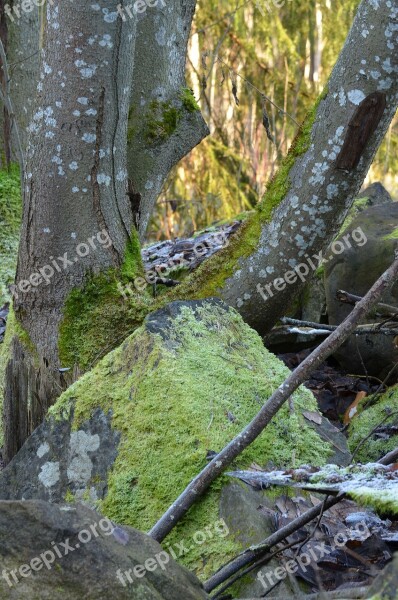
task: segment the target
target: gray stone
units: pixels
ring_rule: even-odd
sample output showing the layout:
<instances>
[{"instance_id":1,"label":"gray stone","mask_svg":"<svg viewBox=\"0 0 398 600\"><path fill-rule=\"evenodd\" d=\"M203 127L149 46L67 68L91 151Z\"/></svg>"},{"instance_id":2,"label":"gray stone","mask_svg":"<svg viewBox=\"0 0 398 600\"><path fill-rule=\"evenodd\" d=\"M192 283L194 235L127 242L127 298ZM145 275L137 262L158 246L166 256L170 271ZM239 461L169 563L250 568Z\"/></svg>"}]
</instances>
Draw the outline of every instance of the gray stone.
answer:
<instances>
[{"instance_id":1,"label":"gray stone","mask_svg":"<svg viewBox=\"0 0 398 600\"><path fill-rule=\"evenodd\" d=\"M145 534L127 526L119 527L82 504L58 506L41 501L11 502L0 502L0 598L7 600L66 600L97 600L101 598L112 600L206 600L207 596L198 580L187 570L179 565L163 551L160 545ZM136 576L131 570L139 566ZM125 571L129 571L130 581Z\"/></svg>"},{"instance_id":2,"label":"gray stone","mask_svg":"<svg viewBox=\"0 0 398 600\"><path fill-rule=\"evenodd\" d=\"M339 324L351 313L353 306L338 302L335 298L336 291L342 289L350 293L361 296L365 295L377 279L388 267L394 259L394 253L398 246L398 203L394 202L373 206L361 212L337 239L344 244L343 235L360 227L368 240L361 248L354 244L339 255L332 255L325 267L325 284L329 324ZM393 342L394 336L373 335L353 336L334 354L342 366L351 373L364 374L363 362L368 374L384 379L398 359L398 351ZM384 295L383 302L398 307L398 283ZM367 322L371 323L375 321L368 317Z\"/></svg>"}]
</instances>

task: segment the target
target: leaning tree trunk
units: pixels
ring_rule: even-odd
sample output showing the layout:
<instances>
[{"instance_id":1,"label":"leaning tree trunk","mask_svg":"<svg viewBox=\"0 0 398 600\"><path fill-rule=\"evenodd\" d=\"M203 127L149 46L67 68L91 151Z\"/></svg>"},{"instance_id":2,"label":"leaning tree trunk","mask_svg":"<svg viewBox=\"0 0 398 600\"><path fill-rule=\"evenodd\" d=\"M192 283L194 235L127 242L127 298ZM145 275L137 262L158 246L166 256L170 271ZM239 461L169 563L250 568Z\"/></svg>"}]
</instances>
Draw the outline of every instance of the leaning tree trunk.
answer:
<instances>
[{"instance_id":1,"label":"leaning tree trunk","mask_svg":"<svg viewBox=\"0 0 398 600\"><path fill-rule=\"evenodd\" d=\"M220 296L228 303L236 308L250 325L262 333L268 331L283 314L319 265L317 256L326 249L338 230L362 184L376 152L397 109L398 101L398 3L385 0L363 0L359 7L351 30L320 101L304 123L281 169L269 185L257 212L241 229L230 246L208 261L183 288L177 288L176 294L182 297Z\"/></svg>"},{"instance_id":2,"label":"leaning tree trunk","mask_svg":"<svg viewBox=\"0 0 398 600\"><path fill-rule=\"evenodd\" d=\"M208 134L208 129L194 98L186 83L185 76L185 67L187 47L196 0L158 0L157 10L147 11L147 15L138 22L135 62L140 68L134 70L128 133L128 172L131 188L130 192L136 199L137 223L142 240L144 236L158 196L170 170Z\"/></svg>"}]
</instances>

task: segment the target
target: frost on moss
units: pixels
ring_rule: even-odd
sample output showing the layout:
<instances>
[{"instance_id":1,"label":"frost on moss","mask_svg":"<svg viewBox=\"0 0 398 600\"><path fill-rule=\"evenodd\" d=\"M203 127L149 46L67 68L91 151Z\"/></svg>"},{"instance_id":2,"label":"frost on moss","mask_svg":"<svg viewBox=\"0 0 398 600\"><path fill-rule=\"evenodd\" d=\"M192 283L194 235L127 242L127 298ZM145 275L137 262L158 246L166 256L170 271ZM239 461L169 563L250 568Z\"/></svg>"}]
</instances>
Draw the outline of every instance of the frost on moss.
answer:
<instances>
[{"instance_id":1,"label":"frost on moss","mask_svg":"<svg viewBox=\"0 0 398 600\"><path fill-rule=\"evenodd\" d=\"M378 427L393 425L398 426L398 384L388 389L384 394L375 396L371 398L368 397L363 399L359 406L359 411L352 421L349 430L349 439L348 441L351 452L354 452L358 445L364 440L366 440L359 448L355 456L355 459L362 462L367 462L376 461L384 455L398 446L398 435L391 434L388 439L377 431Z\"/></svg>"},{"instance_id":2,"label":"frost on moss","mask_svg":"<svg viewBox=\"0 0 398 600\"><path fill-rule=\"evenodd\" d=\"M0 170L0 306L6 301L10 299L8 287L14 280L19 240L19 231L21 219L21 195L19 170L16 165L11 165L10 171Z\"/></svg>"},{"instance_id":3,"label":"frost on moss","mask_svg":"<svg viewBox=\"0 0 398 600\"><path fill-rule=\"evenodd\" d=\"M99 507L102 511L117 522L129 524L141 530L148 530L176 497L205 465L207 450L218 451L242 429L258 411L264 402L290 372L274 355L265 349L259 336L245 324L237 312L218 301L209 302L173 303L169 307L180 306L169 326L156 329L157 318L167 310L151 314L140 328L63 394L49 412L57 418L64 418L73 409L75 430L99 407L105 412L113 410L113 427L122 434L117 458L108 480L108 494ZM254 461L260 464L291 465L293 460L319 465L324 463L331 450L304 421L299 409L316 410L316 401L308 390L300 388L294 395L295 412L291 415L288 408L282 409L269 427L239 459L235 464L247 467ZM195 532L213 524L218 518L218 502L220 486L227 480L220 478L167 539L167 543L191 539ZM241 548L234 540L215 538L202 547L194 545L184 562L205 577Z\"/></svg>"}]
</instances>

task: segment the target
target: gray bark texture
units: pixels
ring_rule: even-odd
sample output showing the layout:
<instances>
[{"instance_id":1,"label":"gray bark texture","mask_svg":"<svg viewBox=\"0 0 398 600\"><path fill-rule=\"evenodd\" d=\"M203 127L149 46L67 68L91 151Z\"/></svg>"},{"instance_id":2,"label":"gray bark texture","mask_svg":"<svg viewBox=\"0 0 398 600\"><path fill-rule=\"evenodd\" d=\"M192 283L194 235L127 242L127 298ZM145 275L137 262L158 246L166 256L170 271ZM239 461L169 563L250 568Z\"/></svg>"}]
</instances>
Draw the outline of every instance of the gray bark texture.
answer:
<instances>
[{"instance_id":1,"label":"gray bark texture","mask_svg":"<svg viewBox=\"0 0 398 600\"><path fill-rule=\"evenodd\" d=\"M36 7L32 2L33 11L20 11L19 19L15 14L7 18L9 34L9 40L7 54L10 78L10 94L14 110L14 118L18 126L23 150L26 151L28 138L28 129L34 109L39 77L40 59L40 45L41 41L40 28L40 21L44 14L44 9ZM15 137L15 130L12 130L12 144L14 159L19 160L17 144Z\"/></svg>"},{"instance_id":2,"label":"gray bark texture","mask_svg":"<svg viewBox=\"0 0 398 600\"><path fill-rule=\"evenodd\" d=\"M397 1L381 0L362 0L349 35L329 80L326 97L319 104L311 135L309 150L297 158L289 174L289 191L275 210L269 223L263 227L257 250L248 257L240 259L234 274L226 281L220 294L225 301L236 308L250 325L261 332L269 330L281 316L305 285L299 278L278 291L272 286L269 294L264 287L304 262L308 267L308 277L314 271L307 260L325 249L334 237L361 185L397 108L398 100L398 8ZM347 126L362 101L375 91L385 94L386 104L382 117L375 131L369 138L357 166L350 170L337 168L336 160L340 153L346 138L350 139L355 128ZM361 122L355 130L366 130L366 125ZM352 157L356 150L354 146L349 153ZM258 283L263 287L263 294L258 289ZM317 259L312 260L318 268ZM367 253L365 247L361 251Z\"/></svg>"},{"instance_id":3,"label":"gray bark texture","mask_svg":"<svg viewBox=\"0 0 398 600\"><path fill-rule=\"evenodd\" d=\"M14 300L15 311L38 351L52 362L57 363L57 332L65 298L72 289L83 284L88 274L121 265L133 230L133 215L127 194L126 147L127 124L134 59L136 19L122 20L115 9L110 9L106 0L94 3L54 1L53 5L47 4L47 23L45 41L42 52L36 109L29 126L29 140L24 187L24 207ZM47 272L39 282L31 274ZM102 243L96 237L101 232L101 240L111 240L112 244ZM20 286L21 281L33 283Z\"/></svg>"},{"instance_id":4,"label":"gray bark texture","mask_svg":"<svg viewBox=\"0 0 398 600\"><path fill-rule=\"evenodd\" d=\"M185 69L187 45L196 4L196 0L158 0L158 6L139 17L137 28L137 38L135 56L135 64L140 66L134 70L129 125L128 148L128 173L136 193L140 195L140 202L138 224L141 240L145 234L159 193L171 169L209 133L207 126L199 110L188 111L182 100L183 92L187 85L185 79ZM156 132L156 121L160 122L164 119L168 120L165 132L160 124ZM176 122L169 122L174 118Z\"/></svg>"}]
</instances>

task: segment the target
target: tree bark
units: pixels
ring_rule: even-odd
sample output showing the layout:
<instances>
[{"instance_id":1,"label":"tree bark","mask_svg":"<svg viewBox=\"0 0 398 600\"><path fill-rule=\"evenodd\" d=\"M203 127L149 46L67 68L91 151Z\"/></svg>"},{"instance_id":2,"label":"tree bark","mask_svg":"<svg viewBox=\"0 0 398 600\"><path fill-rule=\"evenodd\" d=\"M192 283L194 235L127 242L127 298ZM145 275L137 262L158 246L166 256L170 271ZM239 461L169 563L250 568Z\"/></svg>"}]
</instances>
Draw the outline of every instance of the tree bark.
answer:
<instances>
[{"instance_id":1,"label":"tree bark","mask_svg":"<svg viewBox=\"0 0 398 600\"><path fill-rule=\"evenodd\" d=\"M188 103L189 99L185 76L185 67L188 39L197 0L159 0L156 9L148 10L144 18L140 19L137 26L137 39L135 53L135 64L140 66L134 70L128 134L128 174L140 202L138 220L138 225L141 239L143 239L158 196L170 170L208 134L208 128L202 117L201 112ZM164 120L165 127L159 124ZM155 121L159 123L156 131Z\"/></svg>"},{"instance_id":2,"label":"tree bark","mask_svg":"<svg viewBox=\"0 0 398 600\"><path fill-rule=\"evenodd\" d=\"M318 259L314 257L326 249L333 239L362 184L376 152L396 111L398 104L398 63L397 12L396 3L376 0L362 0L347 39L314 116L310 116L292 147L284 167L269 185L258 212L237 235L235 243L207 262L180 293L189 298L191 287L197 296L217 295L236 308L247 322L260 332L268 332L303 288L314 271L308 259L318 267ZM370 136L356 166L344 170L337 168L338 158L345 141L353 138L353 129L349 124L360 103L375 92L385 95L385 107L375 130ZM302 280L298 277L277 292L272 282L297 268L301 264L306 265L307 274ZM365 135L368 125L366 120L356 128ZM259 219L262 223L259 235L252 233ZM359 147L348 147L349 155L354 155ZM306 130L314 119L308 140Z\"/></svg>"},{"instance_id":3,"label":"tree bark","mask_svg":"<svg viewBox=\"0 0 398 600\"><path fill-rule=\"evenodd\" d=\"M65 299L72 289L83 284L90 273L120 267L124 260L126 249L134 235L132 210L126 195L126 150L127 120L132 79L136 23L135 19L122 20L115 11L110 10L105 0L91 5L82 1L67 3L56 0L52 6L48 5L46 37L41 62L37 106L29 127L30 134L25 177L23 218L14 299L15 312L39 353L56 365L58 328ZM38 284L31 283L21 287L20 281L32 281L31 276L44 268L48 273L47 282L43 274ZM100 232L113 243L109 246L91 238ZM76 250L82 242L88 246L87 256L78 256L86 252L86 247ZM62 257L69 258L71 265L62 261Z\"/></svg>"}]
</instances>

